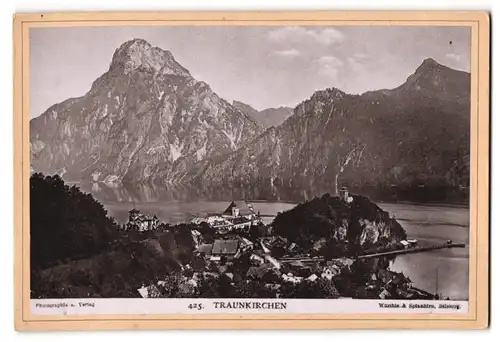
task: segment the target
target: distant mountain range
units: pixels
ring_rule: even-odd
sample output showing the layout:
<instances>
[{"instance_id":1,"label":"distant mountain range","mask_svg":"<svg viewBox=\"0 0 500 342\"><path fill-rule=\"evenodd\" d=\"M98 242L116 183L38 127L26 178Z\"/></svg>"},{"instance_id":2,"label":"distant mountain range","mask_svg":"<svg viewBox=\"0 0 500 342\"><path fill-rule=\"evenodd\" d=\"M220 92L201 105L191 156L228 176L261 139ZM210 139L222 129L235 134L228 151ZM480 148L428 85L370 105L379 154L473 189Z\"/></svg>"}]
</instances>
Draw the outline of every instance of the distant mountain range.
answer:
<instances>
[{"instance_id":1,"label":"distant mountain range","mask_svg":"<svg viewBox=\"0 0 500 342\"><path fill-rule=\"evenodd\" d=\"M313 186L334 189L339 183L353 187L376 186L428 185L433 186L468 186L469 171L469 102L470 74L445 67L428 58L401 86L395 89L369 92L361 95L349 95L335 88L315 92L309 99L294 108L294 114L278 127L270 128L246 145L223 158L212 162L198 175L202 184L230 182L240 185L252 183L270 182L276 185L307 187Z\"/></svg>"},{"instance_id":2,"label":"distant mountain range","mask_svg":"<svg viewBox=\"0 0 500 342\"><path fill-rule=\"evenodd\" d=\"M144 40L136 39L125 43L116 50L108 71L96 80L87 94L55 105L30 122L31 168L35 171L60 174L68 180L114 183L187 183L207 186L265 186L269 185L307 187L317 186L332 189L344 185L355 187L423 185L430 186L468 186L469 172L469 138L470 74L449 68L427 58L402 85L394 89L373 91L358 95L347 94L335 88L318 91L293 109L285 108L270 109L260 112L240 102L228 103L213 92L206 83L195 80L186 69L176 62L171 53L152 46Z\"/></svg>"},{"instance_id":3,"label":"distant mountain range","mask_svg":"<svg viewBox=\"0 0 500 342\"><path fill-rule=\"evenodd\" d=\"M260 111L255 109L249 105L242 102L237 101L233 101L232 105L244 113L252 117L258 121L263 127L268 128L272 126L277 126L284 122L287 118L293 114L293 108L285 107L274 108L270 108Z\"/></svg>"}]
</instances>

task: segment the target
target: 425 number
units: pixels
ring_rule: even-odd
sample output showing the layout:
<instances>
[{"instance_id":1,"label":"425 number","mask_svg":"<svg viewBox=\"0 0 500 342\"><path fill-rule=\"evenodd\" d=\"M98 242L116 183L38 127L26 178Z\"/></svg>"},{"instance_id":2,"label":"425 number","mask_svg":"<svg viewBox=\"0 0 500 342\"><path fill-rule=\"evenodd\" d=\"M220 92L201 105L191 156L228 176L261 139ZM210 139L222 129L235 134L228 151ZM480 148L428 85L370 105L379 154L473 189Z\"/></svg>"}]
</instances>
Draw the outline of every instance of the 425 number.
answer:
<instances>
[{"instance_id":1,"label":"425 number","mask_svg":"<svg viewBox=\"0 0 500 342\"><path fill-rule=\"evenodd\" d=\"M200 303L192 303L188 305L188 309L193 310L202 310L204 308L202 304Z\"/></svg>"}]
</instances>

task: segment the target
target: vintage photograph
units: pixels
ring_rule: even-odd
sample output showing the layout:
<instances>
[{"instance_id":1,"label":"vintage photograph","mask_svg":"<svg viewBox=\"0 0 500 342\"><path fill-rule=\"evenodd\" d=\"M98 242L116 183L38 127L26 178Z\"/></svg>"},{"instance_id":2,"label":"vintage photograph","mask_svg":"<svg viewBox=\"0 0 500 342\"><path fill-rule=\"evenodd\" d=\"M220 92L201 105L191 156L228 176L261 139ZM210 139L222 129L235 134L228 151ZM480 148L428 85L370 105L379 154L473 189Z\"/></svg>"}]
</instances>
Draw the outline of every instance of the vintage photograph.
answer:
<instances>
[{"instance_id":1,"label":"vintage photograph","mask_svg":"<svg viewBox=\"0 0 500 342\"><path fill-rule=\"evenodd\" d=\"M30 299L87 298L351 299L468 301L469 297L469 213L471 102L471 28L467 26L128 26L38 27L29 29L29 130L30 170L29 191Z\"/></svg>"}]
</instances>

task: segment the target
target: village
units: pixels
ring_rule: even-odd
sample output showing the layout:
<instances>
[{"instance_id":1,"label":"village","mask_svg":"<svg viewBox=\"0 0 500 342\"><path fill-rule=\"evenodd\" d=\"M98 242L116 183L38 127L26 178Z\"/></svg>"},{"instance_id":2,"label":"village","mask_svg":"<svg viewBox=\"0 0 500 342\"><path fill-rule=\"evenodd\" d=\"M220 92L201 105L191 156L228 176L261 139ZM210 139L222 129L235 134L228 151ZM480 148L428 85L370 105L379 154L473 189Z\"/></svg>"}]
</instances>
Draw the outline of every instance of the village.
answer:
<instances>
[{"instance_id":1,"label":"village","mask_svg":"<svg viewBox=\"0 0 500 342\"><path fill-rule=\"evenodd\" d=\"M290 242L285 238L273 234L271 225L263 225L260 213L255 211L252 205L244 201L234 201L220 213L194 218L191 223L197 226L209 227L213 234L207 237L198 230L192 228L191 233L195 249L190 263L181 266L181 272L155 284L146 284L137 290L143 298L168 296L185 297L207 296L199 292L203 282L208 282L213 286L222 281L227 284L228 292L217 295L227 297L235 296L235 289L239 286L250 284L259 288L255 296L276 298L317 296L329 298L350 297L388 299L392 298L423 299L434 299L435 295L414 287L410 279L401 273L393 272L386 267L376 268L367 275L360 275L358 258L344 256L328 260L319 253L325 241L317 241L311 250L303 250L296 243ZM136 208L129 211L129 221L124 228L128 230L148 231L157 229L159 222L158 217L141 214ZM397 250L403 251L414 247L419 243L414 239L400 240ZM311 293L308 288L330 288L334 289L332 293ZM353 201L347 191L343 191L343 199L348 202Z\"/></svg>"}]
</instances>

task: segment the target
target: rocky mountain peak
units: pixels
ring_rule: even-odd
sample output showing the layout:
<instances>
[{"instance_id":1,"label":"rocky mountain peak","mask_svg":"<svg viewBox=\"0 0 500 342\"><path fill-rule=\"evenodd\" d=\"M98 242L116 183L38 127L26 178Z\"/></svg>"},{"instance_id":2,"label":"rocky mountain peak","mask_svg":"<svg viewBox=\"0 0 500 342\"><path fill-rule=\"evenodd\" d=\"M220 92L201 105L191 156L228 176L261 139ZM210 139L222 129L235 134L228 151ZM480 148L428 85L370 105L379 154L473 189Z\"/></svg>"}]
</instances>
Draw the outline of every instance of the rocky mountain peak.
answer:
<instances>
[{"instance_id":1,"label":"rocky mountain peak","mask_svg":"<svg viewBox=\"0 0 500 342\"><path fill-rule=\"evenodd\" d=\"M422 63L419 68L430 68L442 66L442 65L432 58L426 58Z\"/></svg>"},{"instance_id":2,"label":"rocky mountain peak","mask_svg":"<svg viewBox=\"0 0 500 342\"><path fill-rule=\"evenodd\" d=\"M34 170L50 174L58 173L68 180L102 182L108 184L146 182L163 184L181 182L189 171L199 169L199 165L212 158L234 151L261 132L261 126L254 120L232 106L212 91L207 83L195 80L174 58L170 52L153 46L143 39L134 39L126 42L116 49L108 71L94 81L91 90L81 97L67 100L54 106L30 122L32 154L31 164Z\"/></svg>"},{"instance_id":3,"label":"rocky mountain peak","mask_svg":"<svg viewBox=\"0 0 500 342\"><path fill-rule=\"evenodd\" d=\"M170 52L157 47L153 47L150 43L143 39L132 39L122 44L114 53L110 67L110 70L119 70L126 74L130 73L137 70L143 71L155 74L170 75L174 75L186 77L191 77L189 71L180 65L174 58Z\"/></svg>"},{"instance_id":4,"label":"rocky mountain peak","mask_svg":"<svg viewBox=\"0 0 500 342\"><path fill-rule=\"evenodd\" d=\"M323 99L327 98L331 100L336 100L341 99L347 94L337 88L333 87L332 88L328 88L323 90L317 91L312 95L311 99Z\"/></svg>"},{"instance_id":5,"label":"rocky mountain peak","mask_svg":"<svg viewBox=\"0 0 500 342\"><path fill-rule=\"evenodd\" d=\"M421 77L430 77L438 75L448 70L453 72L453 70L439 63L435 60L431 58L426 58L415 71L413 74L408 77L408 80L415 79Z\"/></svg>"},{"instance_id":6,"label":"rocky mountain peak","mask_svg":"<svg viewBox=\"0 0 500 342\"><path fill-rule=\"evenodd\" d=\"M413 79L419 77L430 77L447 71L445 70L450 70L451 72L451 69L439 63L435 60L431 58L426 58L415 71L412 75L409 76L409 79Z\"/></svg>"},{"instance_id":7,"label":"rocky mountain peak","mask_svg":"<svg viewBox=\"0 0 500 342\"><path fill-rule=\"evenodd\" d=\"M315 91L310 98L300 103L293 111L293 113L297 113L299 115L313 115L322 111L324 107L332 104L342 100L349 95L337 88L333 87L326 89Z\"/></svg>"},{"instance_id":8,"label":"rocky mountain peak","mask_svg":"<svg viewBox=\"0 0 500 342\"><path fill-rule=\"evenodd\" d=\"M322 105L335 101L340 100L346 96L347 94L340 90L334 87L316 91L315 91L310 98L304 101L296 107L300 107L319 104Z\"/></svg>"},{"instance_id":9,"label":"rocky mountain peak","mask_svg":"<svg viewBox=\"0 0 500 342\"><path fill-rule=\"evenodd\" d=\"M415 91L426 96L435 98L440 97L444 100L457 101L462 99L468 101L468 97L470 80L470 74L466 72L452 69L439 63L435 60L431 58L426 58L421 64L414 73L409 76L404 84L396 89L400 91L413 92Z\"/></svg>"}]
</instances>

